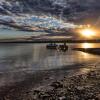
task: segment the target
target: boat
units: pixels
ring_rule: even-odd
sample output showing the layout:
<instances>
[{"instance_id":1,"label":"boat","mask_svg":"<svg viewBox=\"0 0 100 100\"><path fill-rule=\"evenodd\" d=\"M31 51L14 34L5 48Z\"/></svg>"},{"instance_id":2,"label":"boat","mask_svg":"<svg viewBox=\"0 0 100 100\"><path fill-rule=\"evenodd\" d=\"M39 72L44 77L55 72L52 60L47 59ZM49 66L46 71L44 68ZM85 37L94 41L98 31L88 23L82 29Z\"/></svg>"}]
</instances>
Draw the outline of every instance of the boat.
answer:
<instances>
[{"instance_id":1,"label":"boat","mask_svg":"<svg viewBox=\"0 0 100 100\"><path fill-rule=\"evenodd\" d=\"M59 47L58 47L60 51L66 52L68 49L68 47L65 42L64 45L59 45Z\"/></svg>"},{"instance_id":2,"label":"boat","mask_svg":"<svg viewBox=\"0 0 100 100\"><path fill-rule=\"evenodd\" d=\"M57 47L58 45L54 43L51 43L47 45L46 48L49 49L57 49Z\"/></svg>"}]
</instances>

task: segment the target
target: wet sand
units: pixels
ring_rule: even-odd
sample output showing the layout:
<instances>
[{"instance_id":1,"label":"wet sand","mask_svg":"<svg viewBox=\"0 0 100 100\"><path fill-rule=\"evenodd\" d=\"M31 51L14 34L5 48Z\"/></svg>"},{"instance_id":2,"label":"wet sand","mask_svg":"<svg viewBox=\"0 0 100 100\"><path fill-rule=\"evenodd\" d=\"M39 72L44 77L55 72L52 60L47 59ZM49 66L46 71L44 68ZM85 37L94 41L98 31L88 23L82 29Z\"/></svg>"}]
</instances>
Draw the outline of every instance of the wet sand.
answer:
<instances>
[{"instance_id":1,"label":"wet sand","mask_svg":"<svg viewBox=\"0 0 100 100\"><path fill-rule=\"evenodd\" d=\"M25 96L27 92L31 92L31 90L33 90L37 88L37 87L46 86L50 83L48 82L52 82L61 78L65 76L64 75L66 76L68 73L68 72L61 70L57 71L57 70L53 71L43 71L37 72L33 74L29 75L28 76L24 81L17 83L15 83L5 87L2 87L0 90L1 90L0 93L0 100L4 100L2 99L7 100L5 99L9 97L9 100L14 100L16 98L17 98L16 100L18 99L19 100L23 100L19 98L21 98L25 99L24 96L24 94Z\"/></svg>"},{"instance_id":2,"label":"wet sand","mask_svg":"<svg viewBox=\"0 0 100 100\"><path fill-rule=\"evenodd\" d=\"M17 83L11 86L8 87L10 88L5 87L5 91L0 92L0 100L81 100L79 99L83 98L83 100L100 100L100 72L99 65L97 69L95 66L94 66L86 68L85 69L83 65L83 68L76 69L72 70L69 70L69 71L65 69L58 69L47 71L36 72L35 74L32 74L27 77L26 78L25 80L19 83Z\"/></svg>"}]
</instances>

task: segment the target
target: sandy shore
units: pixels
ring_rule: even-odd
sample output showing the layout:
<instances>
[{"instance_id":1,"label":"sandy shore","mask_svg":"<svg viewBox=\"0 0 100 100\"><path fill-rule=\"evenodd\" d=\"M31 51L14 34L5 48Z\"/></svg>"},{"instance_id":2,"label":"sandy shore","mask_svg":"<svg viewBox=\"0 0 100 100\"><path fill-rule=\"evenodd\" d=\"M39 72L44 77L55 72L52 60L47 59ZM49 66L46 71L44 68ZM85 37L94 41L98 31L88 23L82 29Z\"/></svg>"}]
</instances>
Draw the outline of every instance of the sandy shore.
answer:
<instances>
[{"instance_id":1,"label":"sandy shore","mask_svg":"<svg viewBox=\"0 0 100 100\"><path fill-rule=\"evenodd\" d=\"M69 73L65 70L46 71L38 72L36 76L32 75L30 75L30 79L29 77L26 81L24 81L19 84L19 83L14 86L10 87L5 93L5 94L2 93L1 97L0 95L0 100L100 100L100 70L99 68L95 68L95 65L94 67L89 69L83 68L82 72L80 71L81 69L75 71L73 72L72 70L72 74L67 74ZM39 77L41 76L42 78Z\"/></svg>"},{"instance_id":2,"label":"sandy shore","mask_svg":"<svg viewBox=\"0 0 100 100\"><path fill-rule=\"evenodd\" d=\"M75 50L85 52L94 54L99 55L100 55L100 48L75 48L72 50Z\"/></svg>"}]
</instances>

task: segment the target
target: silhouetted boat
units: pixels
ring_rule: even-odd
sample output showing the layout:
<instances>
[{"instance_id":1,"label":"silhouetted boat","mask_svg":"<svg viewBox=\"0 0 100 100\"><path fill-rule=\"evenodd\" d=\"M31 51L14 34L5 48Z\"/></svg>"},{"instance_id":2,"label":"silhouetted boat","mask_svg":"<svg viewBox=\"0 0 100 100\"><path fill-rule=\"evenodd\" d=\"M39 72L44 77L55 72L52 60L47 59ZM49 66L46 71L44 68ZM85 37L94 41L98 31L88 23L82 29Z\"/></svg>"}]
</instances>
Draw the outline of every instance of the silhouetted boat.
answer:
<instances>
[{"instance_id":1,"label":"silhouetted boat","mask_svg":"<svg viewBox=\"0 0 100 100\"><path fill-rule=\"evenodd\" d=\"M60 50L64 52L68 50L68 46L64 43L64 45L59 45L58 49L59 47L59 51Z\"/></svg>"},{"instance_id":2,"label":"silhouetted boat","mask_svg":"<svg viewBox=\"0 0 100 100\"><path fill-rule=\"evenodd\" d=\"M58 45L54 43L51 43L47 45L46 48L49 49L54 49L65 52L66 51L68 50L68 47L65 42L63 45Z\"/></svg>"},{"instance_id":3,"label":"silhouetted boat","mask_svg":"<svg viewBox=\"0 0 100 100\"><path fill-rule=\"evenodd\" d=\"M54 43L51 43L47 45L46 48L49 49L57 49L57 47L58 45Z\"/></svg>"}]
</instances>

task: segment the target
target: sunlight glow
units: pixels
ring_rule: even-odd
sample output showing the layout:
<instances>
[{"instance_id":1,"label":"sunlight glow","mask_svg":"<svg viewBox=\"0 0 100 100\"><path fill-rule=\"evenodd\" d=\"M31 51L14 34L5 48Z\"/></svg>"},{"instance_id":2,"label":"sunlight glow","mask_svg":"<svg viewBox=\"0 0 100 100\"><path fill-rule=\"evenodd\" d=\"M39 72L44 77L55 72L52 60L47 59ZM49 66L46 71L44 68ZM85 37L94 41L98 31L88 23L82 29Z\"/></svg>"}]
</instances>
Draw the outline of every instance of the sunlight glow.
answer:
<instances>
[{"instance_id":1,"label":"sunlight glow","mask_svg":"<svg viewBox=\"0 0 100 100\"><path fill-rule=\"evenodd\" d=\"M82 35L89 38L95 35L95 31L91 29L85 29L81 30L80 34L81 32L81 36Z\"/></svg>"},{"instance_id":2,"label":"sunlight glow","mask_svg":"<svg viewBox=\"0 0 100 100\"><path fill-rule=\"evenodd\" d=\"M83 43L82 46L84 48L92 48L94 46L92 44L88 43Z\"/></svg>"}]
</instances>

